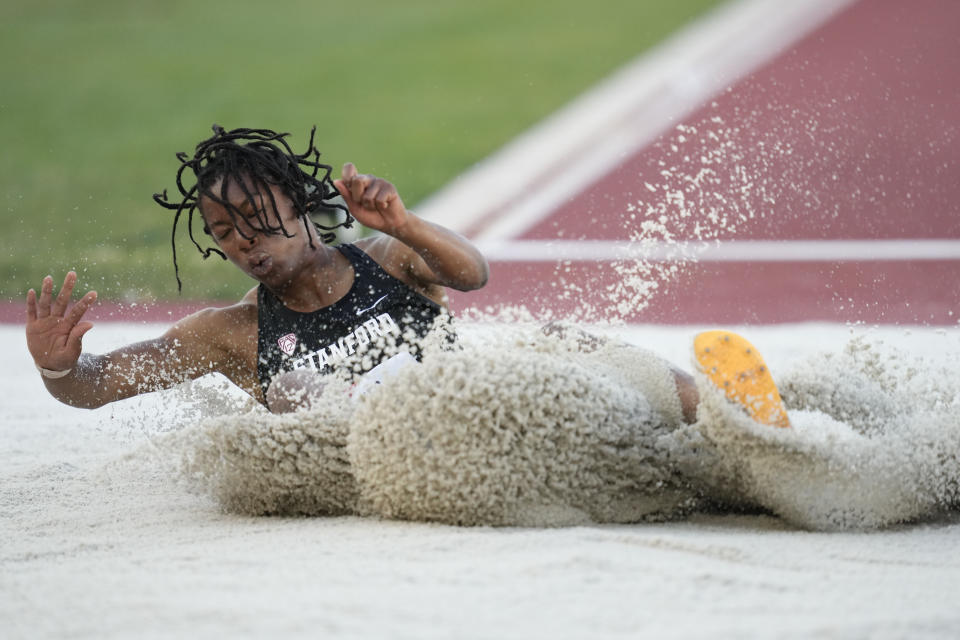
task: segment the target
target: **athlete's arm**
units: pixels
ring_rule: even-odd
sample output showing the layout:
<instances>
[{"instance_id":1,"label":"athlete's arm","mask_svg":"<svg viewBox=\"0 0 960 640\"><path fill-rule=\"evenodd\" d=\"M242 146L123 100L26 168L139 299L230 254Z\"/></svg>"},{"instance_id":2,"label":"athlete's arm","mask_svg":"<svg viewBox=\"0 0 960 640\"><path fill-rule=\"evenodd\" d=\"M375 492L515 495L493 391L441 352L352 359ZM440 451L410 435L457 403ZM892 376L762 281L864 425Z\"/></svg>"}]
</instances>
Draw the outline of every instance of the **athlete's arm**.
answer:
<instances>
[{"instance_id":1,"label":"athlete's arm","mask_svg":"<svg viewBox=\"0 0 960 640\"><path fill-rule=\"evenodd\" d=\"M201 311L180 321L159 338L133 344L102 355L82 354L82 337L94 324L81 319L96 298L96 292L89 292L66 313L67 308L77 275L71 271L66 277L62 288L54 301L52 295L53 285L51 276L44 279L39 299L33 289L28 292L26 333L28 348L37 366L55 372L70 372L54 377L43 376L44 385L56 399L74 407L93 408L136 395L167 388L210 372L228 368L229 361L216 338L221 333L210 320L215 310Z\"/></svg>"},{"instance_id":2,"label":"athlete's arm","mask_svg":"<svg viewBox=\"0 0 960 640\"><path fill-rule=\"evenodd\" d=\"M398 267L420 286L435 285L467 291L483 287L488 279L489 269L485 258L470 242L455 232L417 217L406 209L394 185L383 179L368 175L359 175L351 162L343 167L342 178L334 182L354 216L362 224L391 236L393 240L383 254L385 268Z\"/></svg>"}]
</instances>

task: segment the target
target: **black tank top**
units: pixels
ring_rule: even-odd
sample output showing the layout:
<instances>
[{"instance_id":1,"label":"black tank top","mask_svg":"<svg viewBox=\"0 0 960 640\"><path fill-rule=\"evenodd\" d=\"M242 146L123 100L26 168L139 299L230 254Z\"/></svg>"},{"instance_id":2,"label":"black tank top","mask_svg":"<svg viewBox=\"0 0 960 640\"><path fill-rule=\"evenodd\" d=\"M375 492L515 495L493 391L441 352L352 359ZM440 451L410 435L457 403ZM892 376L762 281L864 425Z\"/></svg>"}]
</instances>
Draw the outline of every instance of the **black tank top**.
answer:
<instances>
[{"instance_id":1,"label":"black tank top","mask_svg":"<svg viewBox=\"0 0 960 640\"><path fill-rule=\"evenodd\" d=\"M265 396L271 380L278 372L310 367L322 373L329 373L348 365L352 374L362 374L400 351L407 351L419 359L422 339L436 326L449 330L446 313L440 305L416 292L402 282L387 273L363 251L352 245L341 245L336 248L352 263L355 279L347 294L331 305L309 313L298 312L287 308L261 284L258 289L258 377Z\"/></svg>"}]
</instances>

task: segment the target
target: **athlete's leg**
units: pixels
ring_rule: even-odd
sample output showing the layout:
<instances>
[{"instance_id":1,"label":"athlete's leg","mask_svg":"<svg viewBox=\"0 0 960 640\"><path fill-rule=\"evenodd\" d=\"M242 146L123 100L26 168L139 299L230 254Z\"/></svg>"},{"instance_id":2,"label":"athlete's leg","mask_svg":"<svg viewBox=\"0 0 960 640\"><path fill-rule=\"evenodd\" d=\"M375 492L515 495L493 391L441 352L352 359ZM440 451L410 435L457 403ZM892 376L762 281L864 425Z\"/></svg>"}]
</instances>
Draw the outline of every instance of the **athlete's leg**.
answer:
<instances>
[{"instance_id":1,"label":"athlete's leg","mask_svg":"<svg viewBox=\"0 0 960 640\"><path fill-rule=\"evenodd\" d=\"M663 406L672 404L669 398L663 398L664 393L672 394L674 391L679 404L680 416L684 422L691 424L696 421L697 407L699 403L699 394L693 377L673 364L652 356L647 350L624 342L590 334L572 325L553 322L542 327L542 331L547 335L570 341L576 346L578 351L587 354L614 346L614 350L605 351L605 355L609 356L619 364L634 363L639 367L648 367L654 375L661 372L666 368L672 376L673 387L668 391L661 385L645 386L644 391L653 396L662 396L647 398ZM673 413L668 408L666 413ZM637 356L635 361L632 356Z\"/></svg>"},{"instance_id":2,"label":"athlete's leg","mask_svg":"<svg viewBox=\"0 0 960 640\"><path fill-rule=\"evenodd\" d=\"M691 375L679 369L673 368L673 372L681 405L683 417L684 421L688 424L693 424L697 418L697 408L699 404L700 398L694 379Z\"/></svg>"}]
</instances>

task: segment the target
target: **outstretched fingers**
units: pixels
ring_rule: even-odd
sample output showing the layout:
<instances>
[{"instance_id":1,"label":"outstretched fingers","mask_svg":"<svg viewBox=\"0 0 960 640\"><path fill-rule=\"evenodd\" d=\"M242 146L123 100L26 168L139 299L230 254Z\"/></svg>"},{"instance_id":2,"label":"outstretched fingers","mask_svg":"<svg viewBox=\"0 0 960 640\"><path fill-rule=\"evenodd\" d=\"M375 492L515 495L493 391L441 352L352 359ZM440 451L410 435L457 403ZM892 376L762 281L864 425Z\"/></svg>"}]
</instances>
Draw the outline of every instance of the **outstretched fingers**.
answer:
<instances>
[{"instance_id":1,"label":"outstretched fingers","mask_svg":"<svg viewBox=\"0 0 960 640\"><path fill-rule=\"evenodd\" d=\"M75 305L69 316L65 316L74 289L77 281L77 274L73 271L69 271L66 276L61 289L54 300L53 293L53 277L48 275L43 279L39 296L33 288L27 292L27 321L31 322L52 316L56 318L66 318L73 326L96 299L96 292L90 292Z\"/></svg>"},{"instance_id":2,"label":"outstretched fingers","mask_svg":"<svg viewBox=\"0 0 960 640\"><path fill-rule=\"evenodd\" d=\"M28 322L34 322L37 318L37 295L34 289L30 288L27 293L27 318Z\"/></svg>"},{"instance_id":3,"label":"outstretched fingers","mask_svg":"<svg viewBox=\"0 0 960 640\"><path fill-rule=\"evenodd\" d=\"M93 323L88 321L78 322L72 329L68 337L68 343L72 344L81 342L83 335L93 327Z\"/></svg>"},{"instance_id":4,"label":"outstretched fingers","mask_svg":"<svg viewBox=\"0 0 960 640\"><path fill-rule=\"evenodd\" d=\"M53 303L50 313L55 316L59 317L63 316L69 303L75 285L77 280L77 275L74 271L70 271L66 275L61 289Z\"/></svg>"},{"instance_id":5,"label":"outstretched fingers","mask_svg":"<svg viewBox=\"0 0 960 640\"><path fill-rule=\"evenodd\" d=\"M70 271L65 278L62 289L54 301L53 296L53 280L51 276L44 278L39 294L32 288L27 294L27 313L26 336L28 349L37 364L42 367L59 371L69 369L74 366L81 352L81 339L93 326L92 322L82 320L84 315L97 299L96 291L90 291L68 309L72 293L77 281L77 273Z\"/></svg>"},{"instance_id":6,"label":"outstretched fingers","mask_svg":"<svg viewBox=\"0 0 960 640\"><path fill-rule=\"evenodd\" d=\"M64 319L67 324L73 328L71 331L71 337L78 326L85 325L90 325L83 330L80 334L81 336L93 326L92 323L86 322L81 323L80 320L97 299L97 293L94 291L90 291L81 298L70 310Z\"/></svg>"},{"instance_id":7,"label":"outstretched fingers","mask_svg":"<svg viewBox=\"0 0 960 640\"><path fill-rule=\"evenodd\" d=\"M51 302L53 286L53 281L52 276L47 275L42 282L40 295L36 307L38 318L44 318L49 316L51 311Z\"/></svg>"}]
</instances>

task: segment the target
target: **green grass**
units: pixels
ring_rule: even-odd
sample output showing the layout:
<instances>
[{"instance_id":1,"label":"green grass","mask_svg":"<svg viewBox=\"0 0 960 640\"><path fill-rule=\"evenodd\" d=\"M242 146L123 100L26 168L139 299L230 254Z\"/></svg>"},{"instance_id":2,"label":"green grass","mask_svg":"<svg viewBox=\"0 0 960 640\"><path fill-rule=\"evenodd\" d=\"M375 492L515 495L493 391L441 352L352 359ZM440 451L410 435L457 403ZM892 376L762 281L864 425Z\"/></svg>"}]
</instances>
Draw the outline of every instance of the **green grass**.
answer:
<instances>
[{"instance_id":1,"label":"green grass","mask_svg":"<svg viewBox=\"0 0 960 640\"><path fill-rule=\"evenodd\" d=\"M603 0L596 2L561 0L396 1L370 0L336 3L319 0L204 2L145 0L7 0L0 8L0 138L4 145L0 167L0 193L4 240L0 261L0 298L19 298L49 272L60 278L69 267L81 272L81 286L96 288L104 298L146 299L176 296L169 246L171 214L152 203L153 192L174 188L175 152L187 151L208 134L211 123L290 130L295 150L304 146L311 125L318 124L318 143L326 161L338 168L346 160L395 182L408 205L416 202L697 15L717 4L719 0ZM226 263L202 262L183 236L179 241L186 298L235 298L253 283Z\"/></svg>"}]
</instances>

